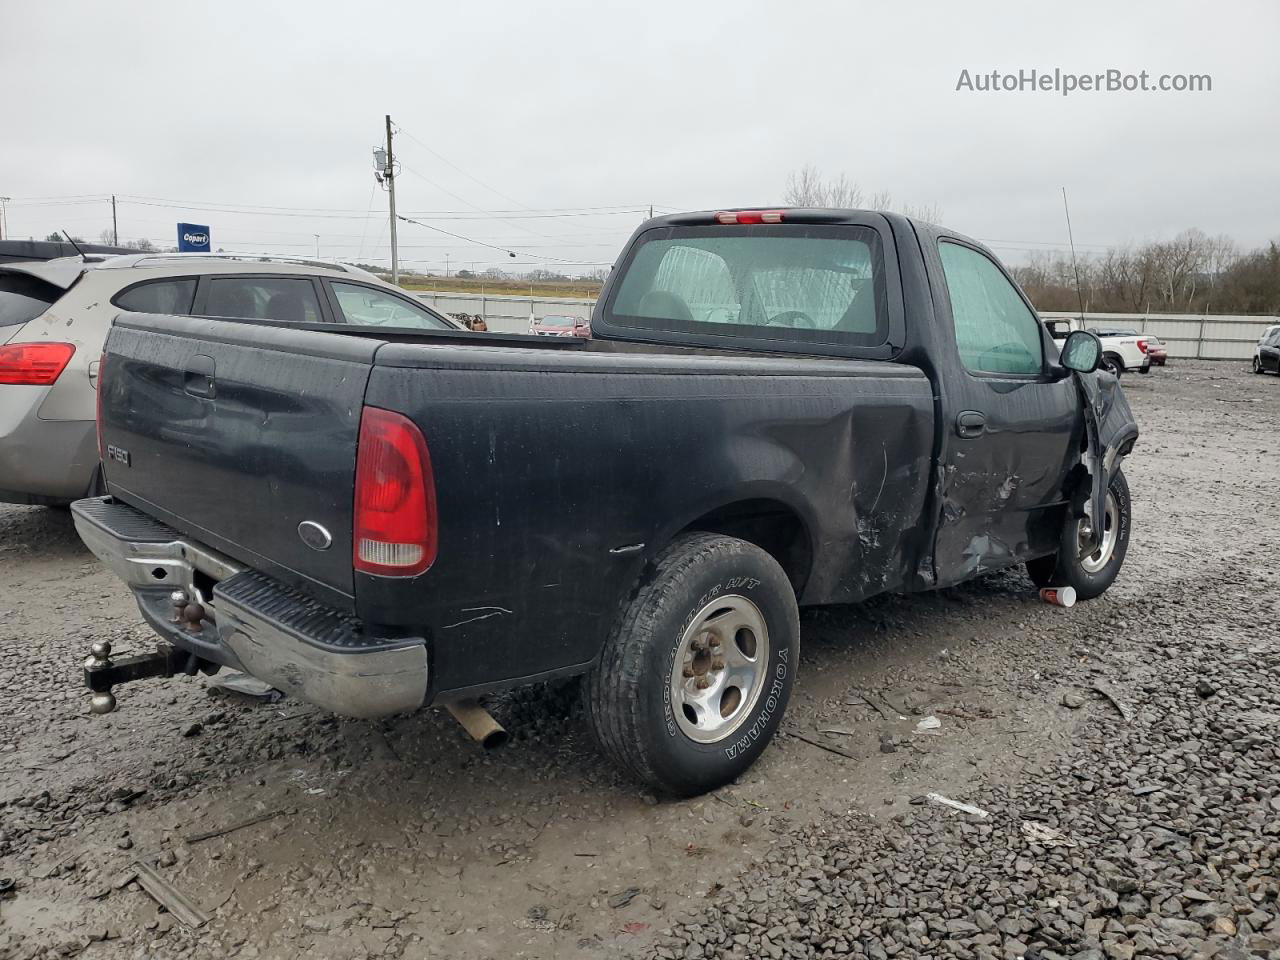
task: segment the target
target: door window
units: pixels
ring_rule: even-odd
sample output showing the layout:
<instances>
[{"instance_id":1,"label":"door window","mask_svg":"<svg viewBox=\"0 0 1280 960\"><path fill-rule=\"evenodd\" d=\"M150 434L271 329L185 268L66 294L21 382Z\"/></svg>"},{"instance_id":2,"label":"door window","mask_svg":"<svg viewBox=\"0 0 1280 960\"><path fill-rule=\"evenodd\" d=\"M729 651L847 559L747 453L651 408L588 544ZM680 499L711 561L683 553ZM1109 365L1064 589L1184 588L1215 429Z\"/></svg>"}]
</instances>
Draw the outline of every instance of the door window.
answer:
<instances>
[{"instance_id":1,"label":"door window","mask_svg":"<svg viewBox=\"0 0 1280 960\"><path fill-rule=\"evenodd\" d=\"M121 309L143 313L189 315L191 310L196 286L196 278L177 278L147 282L136 285L114 298L112 302Z\"/></svg>"},{"instance_id":2,"label":"door window","mask_svg":"<svg viewBox=\"0 0 1280 960\"><path fill-rule=\"evenodd\" d=\"M310 278L215 277L210 280L207 306L204 311L205 315L215 317L274 320L288 322L319 323L323 320L314 286Z\"/></svg>"},{"instance_id":3,"label":"door window","mask_svg":"<svg viewBox=\"0 0 1280 960\"><path fill-rule=\"evenodd\" d=\"M419 307L393 294L363 285L341 282L331 282L331 286L347 323L361 325L378 325L418 329L451 329L450 325L424 307Z\"/></svg>"},{"instance_id":4,"label":"door window","mask_svg":"<svg viewBox=\"0 0 1280 960\"><path fill-rule=\"evenodd\" d=\"M1039 324L1013 285L987 256L957 243L941 242L939 249L952 308L956 340L961 361L969 371L980 373L1032 375L1041 373L1043 368L1043 350Z\"/></svg>"}]
</instances>

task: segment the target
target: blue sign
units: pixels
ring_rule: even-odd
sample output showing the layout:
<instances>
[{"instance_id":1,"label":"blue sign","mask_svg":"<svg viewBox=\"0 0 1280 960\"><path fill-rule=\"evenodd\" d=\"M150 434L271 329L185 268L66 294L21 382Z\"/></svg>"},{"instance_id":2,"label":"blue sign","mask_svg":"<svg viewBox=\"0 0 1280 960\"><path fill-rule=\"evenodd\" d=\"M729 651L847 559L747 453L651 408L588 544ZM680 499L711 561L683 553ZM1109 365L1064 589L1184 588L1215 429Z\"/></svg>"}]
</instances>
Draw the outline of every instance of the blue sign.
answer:
<instances>
[{"instance_id":1,"label":"blue sign","mask_svg":"<svg viewBox=\"0 0 1280 960\"><path fill-rule=\"evenodd\" d=\"M211 252L210 237L210 231L208 225L200 225L185 223L177 223L178 252Z\"/></svg>"}]
</instances>

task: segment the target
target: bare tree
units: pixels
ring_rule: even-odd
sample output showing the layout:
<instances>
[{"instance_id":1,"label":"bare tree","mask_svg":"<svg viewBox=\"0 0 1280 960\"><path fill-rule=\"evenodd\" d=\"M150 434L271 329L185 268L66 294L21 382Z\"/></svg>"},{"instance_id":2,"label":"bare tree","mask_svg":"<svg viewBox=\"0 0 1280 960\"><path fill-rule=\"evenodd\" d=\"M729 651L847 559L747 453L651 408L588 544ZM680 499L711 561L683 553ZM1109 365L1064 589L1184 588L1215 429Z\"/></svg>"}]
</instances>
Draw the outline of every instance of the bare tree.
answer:
<instances>
[{"instance_id":1,"label":"bare tree","mask_svg":"<svg viewBox=\"0 0 1280 960\"><path fill-rule=\"evenodd\" d=\"M807 165L788 174L788 182L784 197L785 204L792 207L811 207L858 208L862 201L862 190L843 173L831 180L826 180L814 166Z\"/></svg>"},{"instance_id":2,"label":"bare tree","mask_svg":"<svg viewBox=\"0 0 1280 960\"><path fill-rule=\"evenodd\" d=\"M842 173L828 179L814 166L806 165L789 173L783 199L785 204L794 207L823 207L849 209L863 207L865 194L861 187ZM910 204L896 205L890 192L881 188L872 194L865 206L874 210L897 210L910 217L935 222L941 219L941 209L935 204Z\"/></svg>"}]
</instances>

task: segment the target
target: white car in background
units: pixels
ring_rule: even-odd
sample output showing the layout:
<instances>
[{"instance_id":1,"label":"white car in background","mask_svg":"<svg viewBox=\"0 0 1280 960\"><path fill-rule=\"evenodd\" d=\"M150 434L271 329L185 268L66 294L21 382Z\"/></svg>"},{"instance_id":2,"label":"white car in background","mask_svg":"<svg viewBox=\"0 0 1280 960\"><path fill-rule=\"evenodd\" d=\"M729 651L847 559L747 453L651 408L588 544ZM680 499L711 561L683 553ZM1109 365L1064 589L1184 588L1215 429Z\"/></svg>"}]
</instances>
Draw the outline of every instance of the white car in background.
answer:
<instances>
[{"instance_id":1,"label":"white car in background","mask_svg":"<svg viewBox=\"0 0 1280 960\"><path fill-rule=\"evenodd\" d=\"M1131 328L1103 327L1091 327L1087 330L1100 338L1103 348L1101 367L1119 376L1121 373L1136 371L1145 374L1150 373L1151 359L1147 350L1148 339Z\"/></svg>"}]
</instances>

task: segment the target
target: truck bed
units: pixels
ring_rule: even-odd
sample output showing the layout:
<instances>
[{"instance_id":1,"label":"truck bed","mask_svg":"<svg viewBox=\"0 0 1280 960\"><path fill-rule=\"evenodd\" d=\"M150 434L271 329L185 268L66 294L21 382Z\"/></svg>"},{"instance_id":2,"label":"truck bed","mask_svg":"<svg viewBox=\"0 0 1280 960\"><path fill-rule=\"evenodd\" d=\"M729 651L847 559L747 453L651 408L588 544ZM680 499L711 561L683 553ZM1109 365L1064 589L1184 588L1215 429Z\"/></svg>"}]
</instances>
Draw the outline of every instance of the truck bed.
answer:
<instances>
[{"instance_id":1,"label":"truck bed","mask_svg":"<svg viewBox=\"0 0 1280 960\"><path fill-rule=\"evenodd\" d=\"M562 346L553 338L428 334L357 335L182 317L124 314L111 332L101 379L102 428L110 493L218 551L382 630L426 631L432 638L437 689L464 689L493 676L495 662L513 682L589 662L613 616L616 599L639 574L645 546L709 518L730 530L740 516L770 516L804 560L800 595L808 603L849 602L911 582L926 545L922 529L934 438L934 391L923 372L906 364L711 351L604 342ZM365 405L402 413L420 427L429 448L439 512L439 557L406 591L403 580L352 573L351 499L359 417ZM333 543L318 551L299 538L299 523L323 524Z\"/></svg>"}]
</instances>

